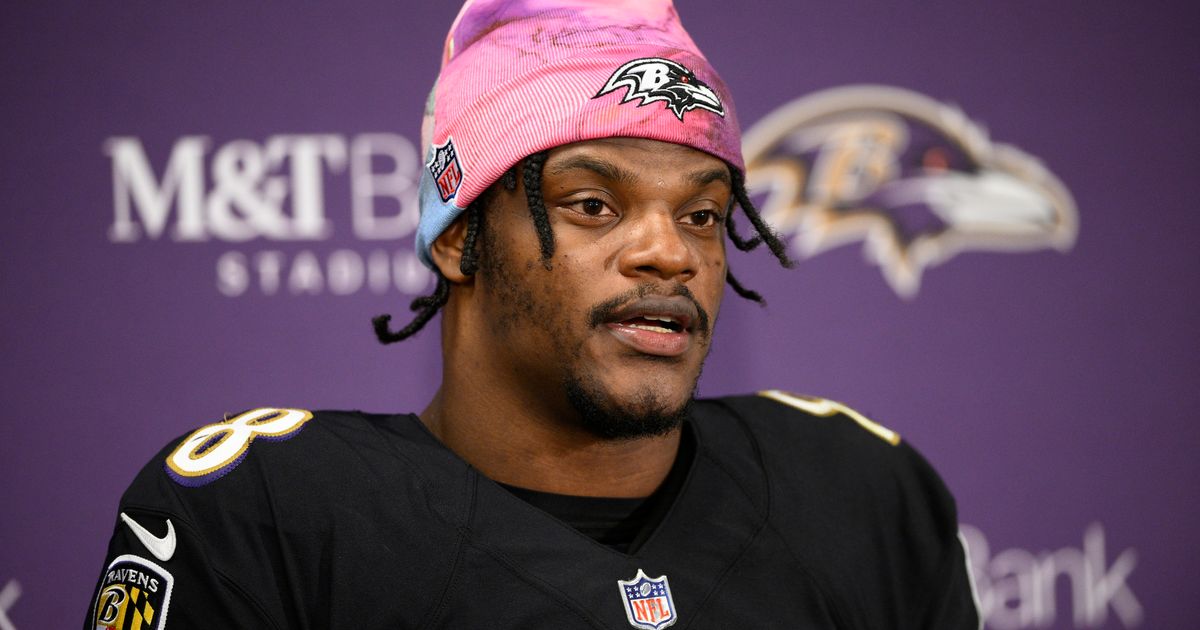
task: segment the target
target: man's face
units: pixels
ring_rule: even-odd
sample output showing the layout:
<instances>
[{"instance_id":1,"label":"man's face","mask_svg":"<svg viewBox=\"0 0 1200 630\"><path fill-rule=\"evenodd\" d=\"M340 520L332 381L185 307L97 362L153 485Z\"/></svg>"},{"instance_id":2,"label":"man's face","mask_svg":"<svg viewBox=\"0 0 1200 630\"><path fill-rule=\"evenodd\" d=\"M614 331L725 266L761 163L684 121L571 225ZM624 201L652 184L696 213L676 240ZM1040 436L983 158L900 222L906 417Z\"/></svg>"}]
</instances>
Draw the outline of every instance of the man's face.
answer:
<instances>
[{"instance_id":1,"label":"man's face","mask_svg":"<svg viewBox=\"0 0 1200 630\"><path fill-rule=\"evenodd\" d=\"M537 236L523 189L497 194L484 216L482 260L474 291L488 323L484 338L491 359L508 372L514 386L601 437L624 438L660 434L678 425L691 399L707 352L726 278L723 220L731 201L729 170L723 161L689 147L642 139L613 138L567 145L550 151L543 170L542 192L556 246L549 270L541 260Z\"/></svg>"}]
</instances>

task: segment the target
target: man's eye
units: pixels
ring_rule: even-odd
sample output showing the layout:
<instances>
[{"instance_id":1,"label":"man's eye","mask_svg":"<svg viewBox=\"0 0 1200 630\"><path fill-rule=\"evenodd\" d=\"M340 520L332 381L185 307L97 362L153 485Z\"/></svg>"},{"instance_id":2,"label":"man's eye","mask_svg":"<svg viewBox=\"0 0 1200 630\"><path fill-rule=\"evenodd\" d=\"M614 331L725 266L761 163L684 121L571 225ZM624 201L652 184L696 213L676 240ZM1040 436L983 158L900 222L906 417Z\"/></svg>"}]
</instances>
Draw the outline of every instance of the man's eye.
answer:
<instances>
[{"instance_id":1,"label":"man's eye","mask_svg":"<svg viewBox=\"0 0 1200 630\"><path fill-rule=\"evenodd\" d=\"M601 199L590 198L581 201L577 204L580 210L585 214L591 216L598 216L604 213L606 209L606 205Z\"/></svg>"},{"instance_id":2,"label":"man's eye","mask_svg":"<svg viewBox=\"0 0 1200 630\"><path fill-rule=\"evenodd\" d=\"M691 213L685 219L688 224L700 227L706 227L714 225L719 222L720 218L717 212L712 210L703 210Z\"/></svg>"}]
</instances>

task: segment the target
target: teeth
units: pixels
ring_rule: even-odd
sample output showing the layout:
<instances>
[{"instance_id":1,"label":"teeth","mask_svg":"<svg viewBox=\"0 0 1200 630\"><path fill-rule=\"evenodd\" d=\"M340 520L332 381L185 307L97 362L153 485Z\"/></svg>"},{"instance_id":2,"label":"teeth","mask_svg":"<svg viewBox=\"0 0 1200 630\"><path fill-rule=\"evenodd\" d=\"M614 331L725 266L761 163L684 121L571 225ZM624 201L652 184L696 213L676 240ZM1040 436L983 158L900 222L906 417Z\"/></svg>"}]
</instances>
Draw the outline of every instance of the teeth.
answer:
<instances>
[{"instance_id":1,"label":"teeth","mask_svg":"<svg viewBox=\"0 0 1200 630\"><path fill-rule=\"evenodd\" d=\"M638 324L626 324L625 327L640 329L655 332L668 332L666 333L675 332L670 329L665 327L653 326L642 325Z\"/></svg>"},{"instance_id":2,"label":"teeth","mask_svg":"<svg viewBox=\"0 0 1200 630\"><path fill-rule=\"evenodd\" d=\"M654 321L659 321L671 323L675 323L675 320L673 318L665 316L656 316L648 315L643 317L643 319Z\"/></svg>"}]
</instances>

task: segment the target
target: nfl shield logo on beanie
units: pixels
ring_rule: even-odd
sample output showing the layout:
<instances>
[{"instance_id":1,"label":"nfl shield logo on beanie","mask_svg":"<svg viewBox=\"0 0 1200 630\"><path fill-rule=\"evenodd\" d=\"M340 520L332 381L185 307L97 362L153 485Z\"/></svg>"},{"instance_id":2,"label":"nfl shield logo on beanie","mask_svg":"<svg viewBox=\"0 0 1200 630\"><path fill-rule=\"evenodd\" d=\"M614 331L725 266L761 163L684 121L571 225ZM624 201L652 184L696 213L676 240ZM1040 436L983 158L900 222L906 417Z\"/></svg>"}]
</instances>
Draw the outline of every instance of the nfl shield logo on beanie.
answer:
<instances>
[{"instance_id":1,"label":"nfl shield logo on beanie","mask_svg":"<svg viewBox=\"0 0 1200 630\"><path fill-rule=\"evenodd\" d=\"M658 630L672 625L678 620L666 575L651 579L639 568L637 575L630 581L617 580L629 622L633 627L648 630Z\"/></svg>"},{"instance_id":2,"label":"nfl shield logo on beanie","mask_svg":"<svg viewBox=\"0 0 1200 630\"><path fill-rule=\"evenodd\" d=\"M460 185L463 179L463 172L458 160L452 137L448 138L445 144L432 147L430 160L426 165L436 185L442 201L446 202L457 194Z\"/></svg>"}]
</instances>

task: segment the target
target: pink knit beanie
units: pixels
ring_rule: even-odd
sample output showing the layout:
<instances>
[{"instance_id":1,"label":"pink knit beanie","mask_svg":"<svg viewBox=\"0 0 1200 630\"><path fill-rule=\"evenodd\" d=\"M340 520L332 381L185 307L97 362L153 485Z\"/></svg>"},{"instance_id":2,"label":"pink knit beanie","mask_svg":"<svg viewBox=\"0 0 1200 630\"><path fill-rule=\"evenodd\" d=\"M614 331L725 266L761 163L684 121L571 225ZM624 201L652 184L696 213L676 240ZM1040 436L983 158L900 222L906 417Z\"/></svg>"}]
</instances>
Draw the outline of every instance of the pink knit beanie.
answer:
<instances>
[{"instance_id":1,"label":"pink knit beanie","mask_svg":"<svg viewBox=\"0 0 1200 630\"><path fill-rule=\"evenodd\" d=\"M432 267L429 249L434 240L486 189L525 156L561 145L603 137L632 137L653 139L690 146L719 157L737 169L744 169L738 125L728 89L686 33L670 0L468 0L455 20L445 42L440 75L428 101L422 135L425 163L422 171L417 250L424 263Z\"/></svg>"}]
</instances>

